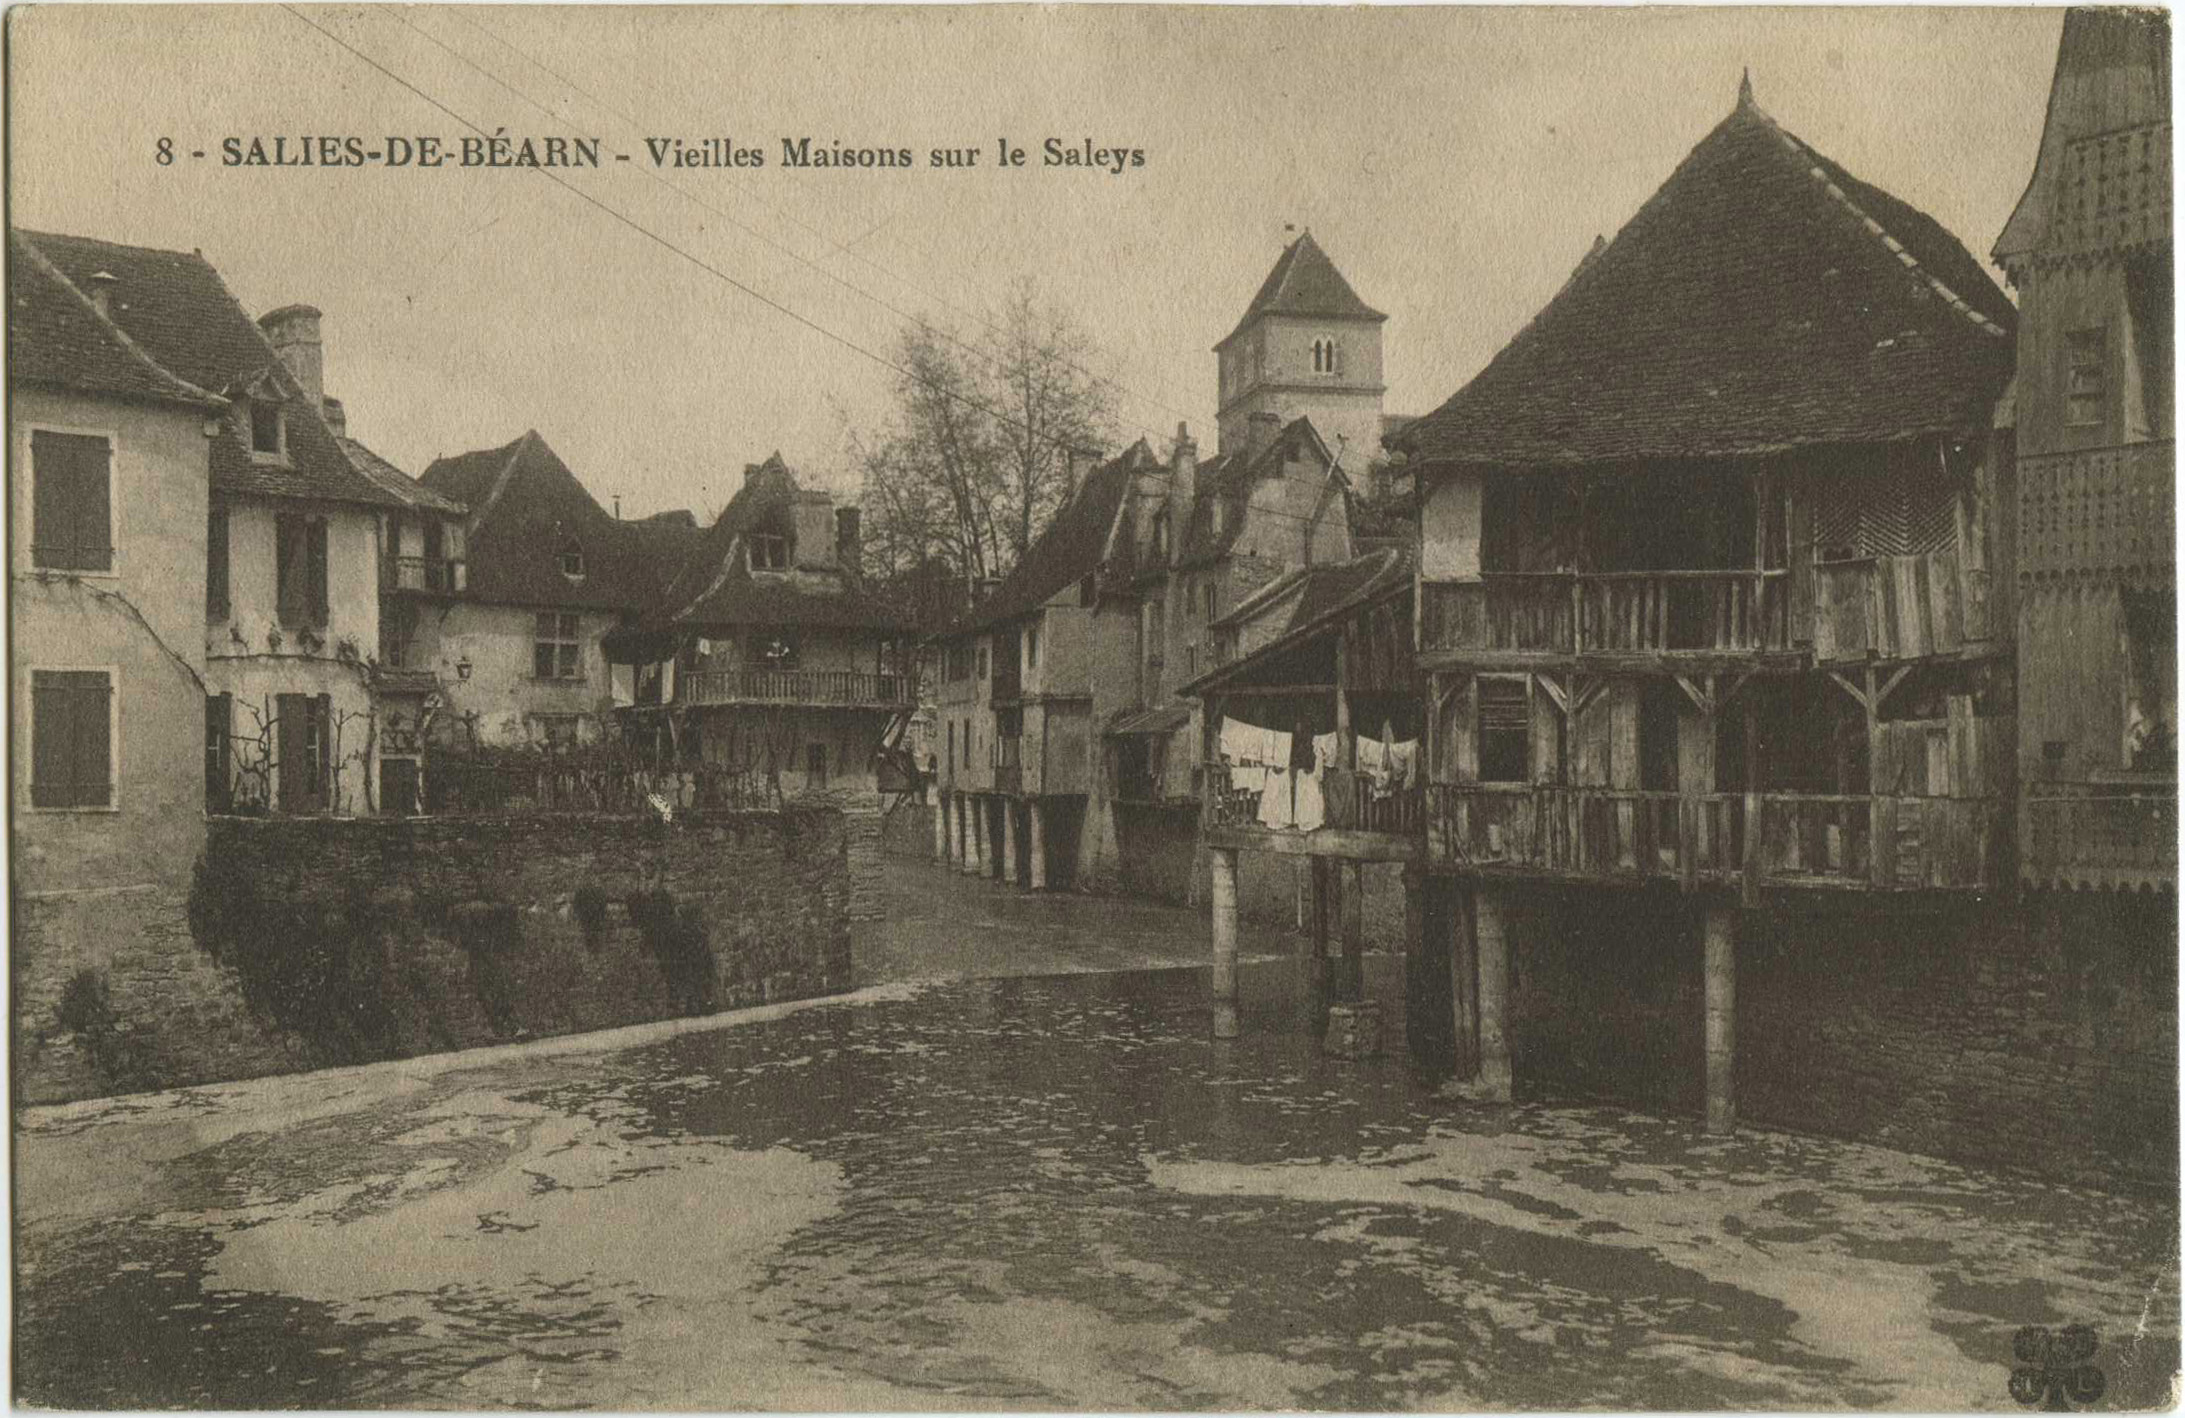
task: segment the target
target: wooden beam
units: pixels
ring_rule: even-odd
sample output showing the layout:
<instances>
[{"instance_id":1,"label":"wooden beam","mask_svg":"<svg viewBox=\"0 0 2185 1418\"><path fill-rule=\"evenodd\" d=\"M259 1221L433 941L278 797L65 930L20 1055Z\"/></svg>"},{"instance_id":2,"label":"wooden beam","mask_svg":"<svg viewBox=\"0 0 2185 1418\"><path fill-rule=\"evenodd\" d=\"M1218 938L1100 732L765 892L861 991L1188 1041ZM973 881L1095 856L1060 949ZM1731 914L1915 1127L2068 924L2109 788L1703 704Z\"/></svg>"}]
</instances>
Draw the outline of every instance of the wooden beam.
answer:
<instances>
[{"instance_id":1,"label":"wooden beam","mask_svg":"<svg viewBox=\"0 0 2185 1418\"><path fill-rule=\"evenodd\" d=\"M1703 718L1712 721L1717 713L1717 703L1713 692L1714 676L1706 676L1708 687L1704 690L1695 683L1692 677L1684 674L1677 674L1672 677L1678 685L1686 694Z\"/></svg>"},{"instance_id":2,"label":"wooden beam","mask_svg":"<svg viewBox=\"0 0 2185 1418\"><path fill-rule=\"evenodd\" d=\"M1545 671L1537 671L1535 677L1561 712L1568 716L1570 712L1569 694L1556 680L1553 674Z\"/></svg>"},{"instance_id":3,"label":"wooden beam","mask_svg":"<svg viewBox=\"0 0 2185 1418\"><path fill-rule=\"evenodd\" d=\"M1827 670L1827 677L1847 694L1863 709L1870 709L1866 691L1842 674L1833 670ZM1871 681L1871 669L1868 676Z\"/></svg>"},{"instance_id":4,"label":"wooden beam","mask_svg":"<svg viewBox=\"0 0 2185 1418\"><path fill-rule=\"evenodd\" d=\"M1912 665L1903 665L1896 669L1887 681L1874 694L1873 708L1877 714L1890 695L1901 684L1911 671ZM1870 669L1869 676L1870 685L1872 677Z\"/></svg>"}]
</instances>

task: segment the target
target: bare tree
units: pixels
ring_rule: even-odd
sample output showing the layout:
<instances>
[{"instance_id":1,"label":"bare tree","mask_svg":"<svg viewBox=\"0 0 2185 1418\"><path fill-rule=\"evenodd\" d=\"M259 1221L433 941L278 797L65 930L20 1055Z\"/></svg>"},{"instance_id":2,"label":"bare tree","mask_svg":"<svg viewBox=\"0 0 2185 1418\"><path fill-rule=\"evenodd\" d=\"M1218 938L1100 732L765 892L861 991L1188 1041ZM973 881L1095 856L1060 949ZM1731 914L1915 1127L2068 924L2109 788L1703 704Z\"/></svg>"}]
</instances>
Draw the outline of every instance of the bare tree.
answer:
<instances>
[{"instance_id":1,"label":"bare tree","mask_svg":"<svg viewBox=\"0 0 2185 1418\"><path fill-rule=\"evenodd\" d=\"M1113 415L1110 386L1089 371L1088 343L1071 317L1025 282L1011 291L991 338L975 344L921 325L905 332L895 353L902 370L888 423L874 431L847 430L851 454L863 480L865 573L882 585L944 566L967 587L1008 571L1069 496L1070 450L1093 450L1109 440Z\"/></svg>"}]
</instances>

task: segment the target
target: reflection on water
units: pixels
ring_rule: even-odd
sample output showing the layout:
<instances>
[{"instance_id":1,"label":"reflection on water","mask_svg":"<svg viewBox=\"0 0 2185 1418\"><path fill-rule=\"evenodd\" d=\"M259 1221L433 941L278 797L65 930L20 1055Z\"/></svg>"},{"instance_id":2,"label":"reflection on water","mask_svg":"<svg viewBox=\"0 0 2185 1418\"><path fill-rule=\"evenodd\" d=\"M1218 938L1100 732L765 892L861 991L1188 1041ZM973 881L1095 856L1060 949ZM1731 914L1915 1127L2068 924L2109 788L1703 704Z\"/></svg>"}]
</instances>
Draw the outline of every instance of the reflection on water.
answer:
<instances>
[{"instance_id":1,"label":"reflection on water","mask_svg":"<svg viewBox=\"0 0 2185 1418\"><path fill-rule=\"evenodd\" d=\"M1998 1179L1895 1153L1761 1133L1706 1140L1685 1124L1597 1109L1478 1109L1434 1100L1393 1058L1360 1066L1319 1057L1299 968L1283 963L1245 971L1246 1037L1229 1045L1206 1040L1204 973L1179 971L977 982L812 1008L607 1054L541 1053L427 1076L378 1074L244 1086L31 1120L23 1149L17 1385L27 1401L72 1405L918 1408L1810 1406L2008 1407L2006 1357L2016 1324L2085 1321L2104 1330L2111 1401L2159 1401L2176 1357L2175 1214L2153 1204Z\"/></svg>"}]
</instances>

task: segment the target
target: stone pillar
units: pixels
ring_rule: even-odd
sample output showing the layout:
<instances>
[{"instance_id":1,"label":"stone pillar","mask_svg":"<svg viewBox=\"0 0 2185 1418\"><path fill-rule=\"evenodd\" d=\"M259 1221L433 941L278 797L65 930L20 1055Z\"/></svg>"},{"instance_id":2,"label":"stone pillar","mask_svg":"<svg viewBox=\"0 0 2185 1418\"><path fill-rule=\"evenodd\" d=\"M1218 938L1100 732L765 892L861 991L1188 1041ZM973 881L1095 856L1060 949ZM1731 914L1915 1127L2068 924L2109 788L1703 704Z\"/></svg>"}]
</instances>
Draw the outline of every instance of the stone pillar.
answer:
<instances>
[{"instance_id":1,"label":"stone pillar","mask_svg":"<svg viewBox=\"0 0 2185 1418\"><path fill-rule=\"evenodd\" d=\"M1502 898L1498 892L1483 889L1476 894L1475 917L1479 1067L1478 1080L1482 1098L1506 1103L1511 1099L1512 1070L1506 1030L1508 983L1508 948Z\"/></svg>"},{"instance_id":2,"label":"stone pillar","mask_svg":"<svg viewBox=\"0 0 2185 1418\"><path fill-rule=\"evenodd\" d=\"M1235 1038L1239 1031L1237 1012L1237 928L1238 924L1237 851L1232 848L1213 848L1210 853L1210 870L1213 956L1212 971L1212 1035L1218 1039Z\"/></svg>"},{"instance_id":3,"label":"stone pillar","mask_svg":"<svg viewBox=\"0 0 2185 1418\"><path fill-rule=\"evenodd\" d=\"M1018 880L1016 817L1017 805L1014 800L1005 797L1000 800L1002 831L1000 847L1000 877L1004 884L1015 886Z\"/></svg>"},{"instance_id":4,"label":"stone pillar","mask_svg":"<svg viewBox=\"0 0 2185 1418\"><path fill-rule=\"evenodd\" d=\"M935 860L945 862L949 857L947 826L946 796L936 788L932 807Z\"/></svg>"},{"instance_id":5,"label":"stone pillar","mask_svg":"<svg viewBox=\"0 0 2185 1418\"><path fill-rule=\"evenodd\" d=\"M1476 911L1473 894L1452 892L1446 924L1449 935L1449 960L1451 1009L1452 1079L1461 1085L1473 1083L1478 1079L1479 1066L1477 949L1473 927Z\"/></svg>"},{"instance_id":6,"label":"stone pillar","mask_svg":"<svg viewBox=\"0 0 2185 1418\"><path fill-rule=\"evenodd\" d=\"M1335 869L1348 875L1349 881L1343 895L1342 954L1337 979L1337 998L1343 1003L1355 1003L1363 998L1363 967L1365 898L1363 863L1337 861Z\"/></svg>"},{"instance_id":7,"label":"stone pillar","mask_svg":"<svg viewBox=\"0 0 2185 1418\"><path fill-rule=\"evenodd\" d=\"M1735 1037L1734 922L1729 906L1710 906L1705 909L1702 926L1704 961L1705 1122L1709 1133L1731 1132L1735 1123L1734 1080Z\"/></svg>"},{"instance_id":8,"label":"stone pillar","mask_svg":"<svg viewBox=\"0 0 2185 1418\"><path fill-rule=\"evenodd\" d=\"M977 876L983 872L985 854L983 813L981 799L976 795L964 795L958 798L960 814L964 819L964 853L961 865L964 874Z\"/></svg>"},{"instance_id":9,"label":"stone pillar","mask_svg":"<svg viewBox=\"0 0 2185 1418\"><path fill-rule=\"evenodd\" d=\"M1027 801L1027 819L1029 835L1029 872L1028 889L1035 891L1045 890L1047 883L1046 847L1042 803L1035 798Z\"/></svg>"}]
</instances>

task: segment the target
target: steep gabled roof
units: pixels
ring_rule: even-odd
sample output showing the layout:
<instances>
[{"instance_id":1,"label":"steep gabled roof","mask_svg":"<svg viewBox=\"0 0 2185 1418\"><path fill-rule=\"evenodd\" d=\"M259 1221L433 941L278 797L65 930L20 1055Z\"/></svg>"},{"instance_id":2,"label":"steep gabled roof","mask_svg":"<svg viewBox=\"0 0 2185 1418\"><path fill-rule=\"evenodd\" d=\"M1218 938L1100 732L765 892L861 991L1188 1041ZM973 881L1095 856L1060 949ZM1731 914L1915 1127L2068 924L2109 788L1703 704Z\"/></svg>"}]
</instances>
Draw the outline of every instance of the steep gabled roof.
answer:
<instances>
[{"instance_id":1,"label":"steep gabled roof","mask_svg":"<svg viewBox=\"0 0 2185 1418\"><path fill-rule=\"evenodd\" d=\"M645 537L608 514L536 431L529 431L508 445L434 460L420 478L426 489L470 508L466 532L467 584L465 599L493 604L639 611L654 604L675 567L657 563ZM583 554L584 576L572 579L561 572L559 557L564 544L573 539Z\"/></svg>"},{"instance_id":2,"label":"steep gabled roof","mask_svg":"<svg viewBox=\"0 0 2185 1418\"><path fill-rule=\"evenodd\" d=\"M709 528L700 531L688 514L660 514L643 522L622 524L655 544L672 537L683 549L678 568L662 596L636 624L609 634L605 643L610 655L647 656L664 653L670 631L732 630L741 627L784 627L870 630L878 634L899 634L916 628L913 614L867 595L853 572L751 572L743 544L750 533L789 524L799 492L794 475L777 453L763 463L746 468L745 481Z\"/></svg>"},{"instance_id":3,"label":"steep gabled roof","mask_svg":"<svg viewBox=\"0 0 2185 1418\"><path fill-rule=\"evenodd\" d=\"M1063 590L1099 570L1108 556L1110 535L1136 472L1156 466L1149 446L1142 438L1123 454L1093 470L993 592L969 610L945 635L965 634L1032 613Z\"/></svg>"},{"instance_id":4,"label":"steep gabled roof","mask_svg":"<svg viewBox=\"0 0 2185 1418\"><path fill-rule=\"evenodd\" d=\"M211 392L190 384L158 365L20 233L9 232L11 270L7 326L9 379L108 398L169 403L211 410L222 408L226 402Z\"/></svg>"},{"instance_id":5,"label":"steep gabled roof","mask_svg":"<svg viewBox=\"0 0 2185 1418\"><path fill-rule=\"evenodd\" d=\"M1364 303L1308 232L1301 233L1281 254L1235 328L1215 348L1224 346L1260 317L1273 314L1359 320L1383 321L1388 317Z\"/></svg>"},{"instance_id":6,"label":"steep gabled roof","mask_svg":"<svg viewBox=\"0 0 2185 1418\"><path fill-rule=\"evenodd\" d=\"M413 509L460 516L466 511L462 504L435 492L413 478L357 440L342 435L337 440L354 467L381 489Z\"/></svg>"},{"instance_id":7,"label":"steep gabled roof","mask_svg":"<svg viewBox=\"0 0 2185 1418\"><path fill-rule=\"evenodd\" d=\"M1177 689L1179 696L1195 696L1214 686L1239 681L1249 682L1260 665L1279 659L1324 630L1336 617L1356 608L1410 592L1414 560L1406 550L1382 549L1339 564L1301 568L1261 591L1214 624L1227 627L1253 618L1256 611L1297 591L1294 604L1280 633L1251 653L1213 669Z\"/></svg>"},{"instance_id":8,"label":"steep gabled roof","mask_svg":"<svg viewBox=\"0 0 2185 1418\"><path fill-rule=\"evenodd\" d=\"M1182 569L1204 566L1228 554L1245 529L1252 492L1266 479L1284 477L1289 451L1303 445L1317 457L1323 478L1333 469L1334 455L1307 416L1292 419L1255 454L1220 454L1199 466L1195 502L1184 536L1184 551L1177 565ZM1222 509L1220 529L1216 531L1212 509L1218 504Z\"/></svg>"},{"instance_id":9,"label":"steep gabled roof","mask_svg":"<svg viewBox=\"0 0 2185 1418\"><path fill-rule=\"evenodd\" d=\"M252 458L244 421L232 418L210 447L212 488L224 493L380 505L397 500L356 469L323 420L321 408L297 386L266 337L203 256L131 246L80 237L21 230L22 236L75 288L87 291L94 275L113 277L107 318L158 367L194 388L227 396L248 391L277 398L285 412L286 458L282 463Z\"/></svg>"},{"instance_id":10,"label":"steep gabled roof","mask_svg":"<svg viewBox=\"0 0 2185 1418\"><path fill-rule=\"evenodd\" d=\"M1748 89L1730 115L1703 139L1610 244L1590 256L1539 314L1474 379L1436 410L1398 432L1389 443L1421 461L1509 466L1573 466L1665 458L1745 456L1808 445L1892 441L1924 434L1982 429L2012 366L2015 311L1978 262L1932 218L1850 175L1782 129L1752 102Z\"/></svg>"}]
</instances>

